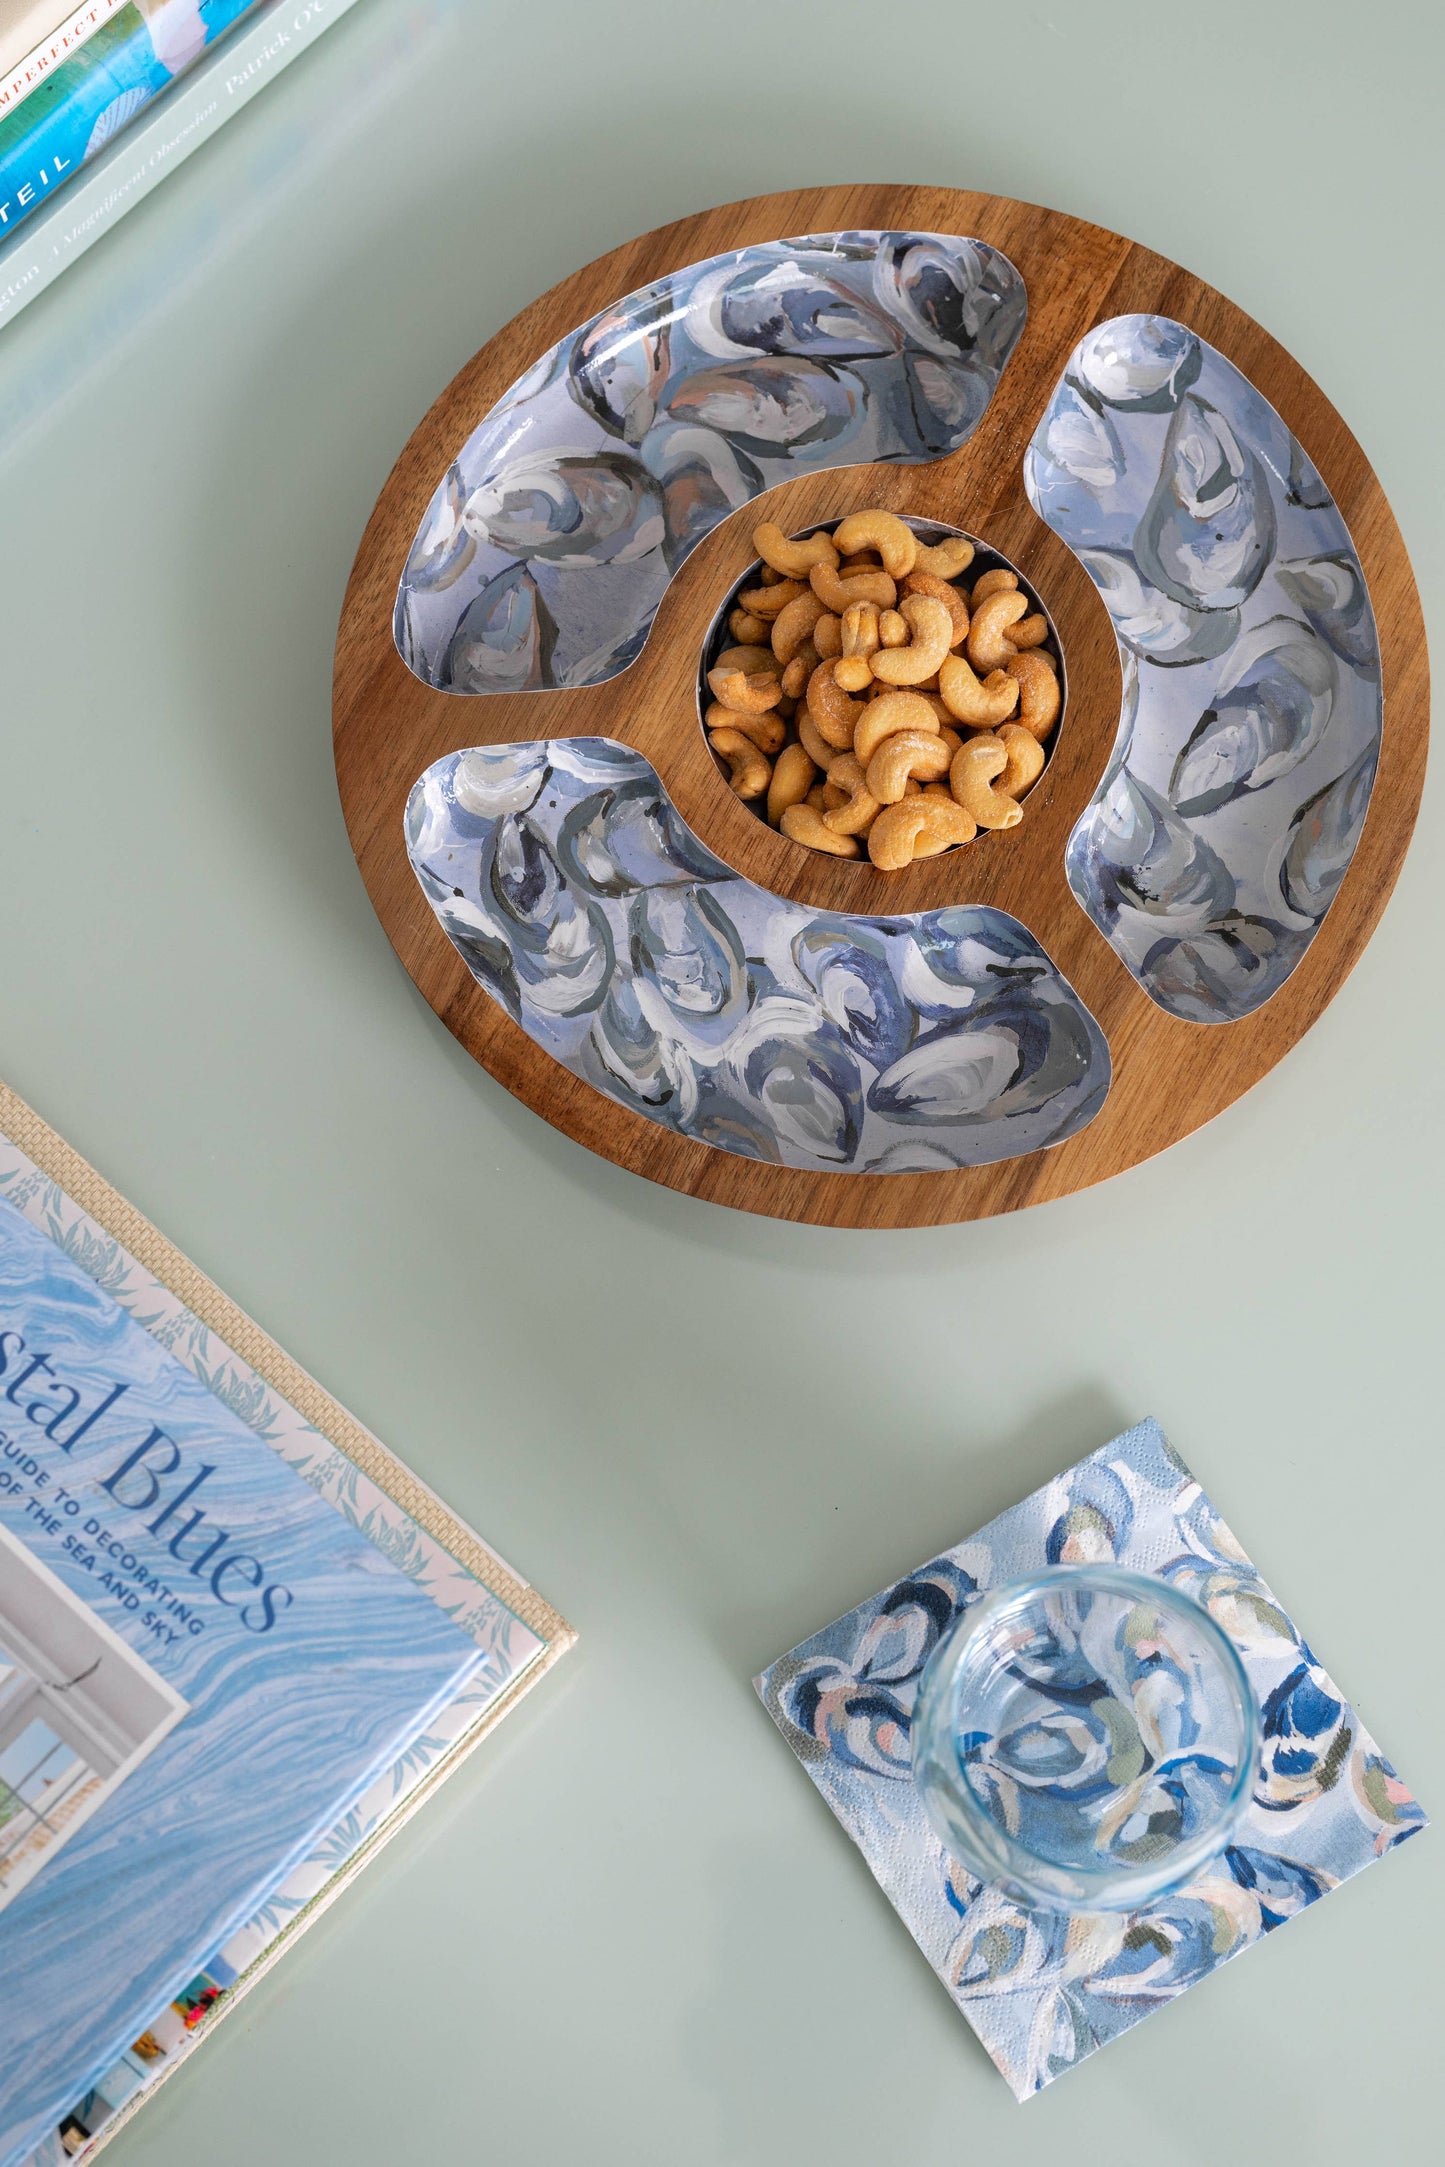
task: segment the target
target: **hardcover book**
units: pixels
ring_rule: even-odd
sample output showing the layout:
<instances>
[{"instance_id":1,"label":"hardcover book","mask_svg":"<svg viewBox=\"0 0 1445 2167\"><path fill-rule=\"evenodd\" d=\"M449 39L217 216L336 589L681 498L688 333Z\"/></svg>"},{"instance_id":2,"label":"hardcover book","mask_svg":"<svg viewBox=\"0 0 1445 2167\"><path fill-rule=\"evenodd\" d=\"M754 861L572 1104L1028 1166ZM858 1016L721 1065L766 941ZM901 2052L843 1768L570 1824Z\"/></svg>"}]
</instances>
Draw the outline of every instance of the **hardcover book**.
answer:
<instances>
[{"instance_id":1,"label":"hardcover book","mask_svg":"<svg viewBox=\"0 0 1445 2167\"><path fill-rule=\"evenodd\" d=\"M6 81L12 97L0 108L0 233L16 229L201 57L208 45L224 37L256 0L131 0L96 20L81 11L82 37L62 41L59 51L42 50Z\"/></svg>"},{"instance_id":2,"label":"hardcover book","mask_svg":"<svg viewBox=\"0 0 1445 2167\"><path fill-rule=\"evenodd\" d=\"M38 158L43 175L31 171L37 140L12 148L14 173L24 170L11 196L0 195L0 212L11 203L9 216L0 216L0 325L24 307L355 4L355 0L256 0L153 98L137 99L122 91L92 118L83 161L60 168L53 159ZM155 265L151 286L175 288L175 261ZM5 145L4 120L11 109L0 103L0 155ZM400 42L409 51L410 25L406 25ZM128 12L124 5L113 16L117 21Z\"/></svg>"},{"instance_id":3,"label":"hardcover book","mask_svg":"<svg viewBox=\"0 0 1445 2167\"><path fill-rule=\"evenodd\" d=\"M0 1087L0 2167L85 2157L111 2134L338 1886L572 1637L562 1621L21 1105Z\"/></svg>"},{"instance_id":4,"label":"hardcover book","mask_svg":"<svg viewBox=\"0 0 1445 2167\"><path fill-rule=\"evenodd\" d=\"M0 116L8 113L26 97L49 72L73 55L126 0L85 0L77 7L66 6L65 0L0 0Z\"/></svg>"}]
</instances>

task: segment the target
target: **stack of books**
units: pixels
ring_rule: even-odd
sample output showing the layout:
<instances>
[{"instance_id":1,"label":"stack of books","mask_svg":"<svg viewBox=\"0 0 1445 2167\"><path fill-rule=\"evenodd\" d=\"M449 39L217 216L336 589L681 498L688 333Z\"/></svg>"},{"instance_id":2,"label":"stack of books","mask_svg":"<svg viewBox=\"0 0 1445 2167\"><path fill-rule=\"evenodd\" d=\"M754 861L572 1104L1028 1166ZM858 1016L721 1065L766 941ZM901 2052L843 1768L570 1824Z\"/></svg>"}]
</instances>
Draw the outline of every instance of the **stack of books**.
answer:
<instances>
[{"instance_id":1,"label":"stack of books","mask_svg":"<svg viewBox=\"0 0 1445 2167\"><path fill-rule=\"evenodd\" d=\"M0 2167L59 2167L90 2158L181 2068L227 2014L572 1642L573 1632L543 1598L0 1083Z\"/></svg>"},{"instance_id":2,"label":"stack of books","mask_svg":"<svg viewBox=\"0 0 1445 2167\"><path fill-rule=\"evenodd\" d=\"M354 0L82 0L0 0L0 324L5 322L340 15Z\"/></svg>"}]
</instances>

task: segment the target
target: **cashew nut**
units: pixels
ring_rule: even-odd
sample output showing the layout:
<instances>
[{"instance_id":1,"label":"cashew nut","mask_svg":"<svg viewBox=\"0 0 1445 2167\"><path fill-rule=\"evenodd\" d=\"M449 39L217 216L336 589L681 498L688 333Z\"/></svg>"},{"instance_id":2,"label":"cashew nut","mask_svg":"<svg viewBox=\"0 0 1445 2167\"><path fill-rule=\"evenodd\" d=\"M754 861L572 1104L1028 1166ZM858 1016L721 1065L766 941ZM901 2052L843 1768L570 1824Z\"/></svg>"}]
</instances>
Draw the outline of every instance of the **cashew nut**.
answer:
<instances>
[{"instance_id":1,"label":"cashew nut","mask_svg":"<svg viewBox=\"0 0 1445 2167\"><path fill-rule=\"evenodd\" d=\"M879 646L879 608L869 601L851 604L840 619L841 667L835 674L836 682L849 692L861 692L873 679L869 659Z\"/></svg>"},{"instance_id":2,"label":"cashew nut","mask_svg":"<svg viewBox=\"0 0 1445 2167\"><path fill-rule=\"evenodd\" d=\"M993 779L1003 774L1009 763L1009 752L999 737L990 733L981 733L963 744L953 758L949 779L952 796L982 829L999 830L1012 828L1022 820L1022 808L1012 799L998 793L991 787Z\"/></svg>"},{"instance_id":3,"label":"cashew nut","mask_svg":"<svg viewBox=\"0 0 1445 2167\"><path fill-rule=\"evenodd\" d=\"M915 843L928 818L921 796L883 808L875 818L868 833L868 851L873 864L881 870L900 870L913 862Z\"/></svg>"},{"instance_id":4,"label":"cashew nut","mask_svg":"<svg viewBox=\"0 0 1445 2167\"><path fill-rule=\"evenodd\" d=\"M1030 650L1011 659L1004 665L1007 676L1017 684L1020 692L1018 722L1041 742L1047 738L1058 718L1062 696L1050 657L1037 650Z\"/></svg>"},{"instance_id":5,"label":"cashew nut","mask_svg":"<svg viewBox=\"0 0 1445 2167\"><path fill-rule=\"evenodd\" d=\"M805 799L800 801L822 815L828 810L826 783L820 781L811 787Z\"/></svg>"},{"instance_id":6,"label":"cashew nut","mask_svg":"<svg viewBox=\"0 0 1445 2167\"><path fill-rule=\"evenodd\" d=\"M812 591L829 611L840 616L855 602L870 601L881 608L893 607L897 594L896 583L884 570L865 571L845 576L823 565L815 565L809 575Z\"/></svg>"},{"instance_id":7,"label":"cashew nut","mask_svg":"<svg viewBox=\"0 0 1445 2167\"><path fill-rule=\"evenodd\" d=\"M778 827L785 809L805 799L814 782L817 772L815 764L802 744L797 742L787 745L780 753L775 764L767 795L767 817L771 826Z\"/></svg>"},{"instance_id":8,"label":"cashew nut","mask_svg":"<svg viewBox=\"0 0 1445 2167\"><path fill-rule=\"evenodd\" d=\"M903 581L903 594L922 593L941 601L949 611L953 625L953 634L950 645L955 648L962 644L969 628L969 613L964 597L954 585L926 571L915 570Z\"/></svg>"},{"instance_id":9,"label":"cashew nut","mask_svg":"<svg viewBox=\"0 0 1445 2167\"><path fill-rule=\"evenodd\" d=\"M908 781L935 782L950 771L951 753L939 734L908 730L890 735L873 755L866 769L867 790L882 804L896 803L904 798Z\"/></svg>"},{"instance_id":10,"label":"cashew nut","mask_svg":"<svg viewBox=\"0 0 1445 2167\"><path fill-rule=\"evenodd\" d=\"M1007 629L1025 616L1029 606L1027 596L1013 590L999 590L989 595L974 608L966 644L967 657L977 671L986 672L996 669L1016 651L1005 635Z\"/></svg>"},{"instance_id":11,"label":"cashew nut","mask_svg":"<svg viewBox=\"0 0 1445 2167\"><path fill-rule=\"evenodd\" d=\"M765 754L771 756L777 753L786 736L786 724L777 710L751 714L739 713L718 702L710 703L704 718L704 726L710 732L720 729L737 731L748 738Z\"/></svg>"},{"instance_id":12,"label":"cashew nut","mask_svg":"<svg viewBox=\"0 0 1445 2167\"><path fill-rule=\"evenodd\" d=\"M931 684L925 684L907 689L926 699L938 719L942 734L958 736L952 727L955 719Z\"/></svg>"},{"instance_id":13,"label":"cashew nut","mask_svg":"<svg viewBox=\"0 0 1445 2167\"><path fill-rule=\"evenodd\" d=\"M723 650L717 657L713 667L728 672L739 670L746 674L764 671L777 675L778 667L769 642L770 627L766 627L763 644L744 644L731 646Z\"/></svg>"},{"instance_id":14,"label":"cashew nut","mask_svg":"<svg viewBox=\"0 0 1445 2167\"><path fill-rule=\"evenodd\" d=\"M813 565L821 563L836 569L839 552L827 534L818 533L794 540L789 539L775 523L765 522L754 528L751 541L757 554L770 567L790 578L806 579Z\"/></svg>"},{"instance_id":15,"label":"cashew nut","mask_svg":"<svg viewBox=\"0 0 1445 2167\"><path fill-rule=\"evenodd\" d=\"M836 658L842 654L841 619L835 614L824 611L815 622L812 637L819 657L823 659Z\"/></svg>"},{"instance_id":16,"label":"cashew nut","mask_svg":"<svg viewBox=\"0 0 1445 2167\"><path fill-rule=\"evenodd\" d=\"M913 636L905 648L884 648L870 660L874 677L885 684L914 685L934 676L948 655L953 637L953 620L944 603L926 594L911 594L903 599L898 610Z\"/></svg>"},{"instance_id":17,"label":"cashew nut","mask_svg":"<svg viewBox=\"0 0 1445 2167\"><path fill-rule=\"evenodd\" d=\"M1038 778L1045 764L1045 754L1041 742L1019 723L1006 723L996 732L1008 755L1008 764L998 782L998 794L1017 800L1022 798Z\"/></svg>"},{"instance_id":18,"label":"cashew nut","mask_svg":"<svg viewBox=\"0 0 1445 2167\"><path fill-rule=\"evenodd\" d=\"M729 630L734 640L741 643L766 643L769 636L769 626L767 621L738 606L731 612L728 619Z\"/></svg>"},{"instance_id":19,"label":"cashew nut","mask_svg":"<svg viewBox=\"0 0 1445 2167\"><path fill-rule=\"evenodd\" d=\"M915 839L914 858L936 855L946 849L974 840L978 825L971 815L940 787L931 786L923 792L921 801L927 810L924 828Z\"/></svg>"},{"instance_id":20,"label":"cashew nut","mask_svg":"<svg viewBox=\"0 0 1445 2167\"><path fill-rule=\"evenodd\" d=\"M820 736L836 750L846 750L853 746L855 727L864 712L863 704L852 700L835 682L836 661L823 661L813 672L807 687L807 705L809 715Z\"/></svg>"},{"instance_id":21,"label":"cashew nut","mask_svg":"<svg viewBox=\"0 0 1445 2167\"><path fill-rule=\"evenodd\" d=\"M868 837L869 855L875 865L884 870L900 870L916 858L934 855L954 845L971 841L976 831L975 823L961 807L941 796L935 797L926 792L885 807L875 819Z\"/></svg>"},{"instance_id":22,"label":"cashew nut","mask_svg":"<svg viewBox=\"0 0 1445 2167\"><path fill-rule=\"evenodd\" d=\"M845 556L867 549L877 549L885 571L895 580L900 580L914 568L918 549L917 537L900 517L884 510L872 509L851 515L843 520L835 531L835 542L840 553Z\"/></svg>"},{"instance_id":23,"label":"cashew nut","mask_svg":"<svg viewBox=\"0 0 1445 2167\"><path fill-rule=\"evenodd\" d=\"M819 733L806 704L801 704L797 712L796 725L800 742L814 764L825 771L839 750Z\"/></svg>"},{"instance_id":24,"label":"cashew nut","mask_svg":"<svg viewBox=\"0 0 1445 2167\"><path fill-rule=\"evenodd\" d=\"M781 816L781 832L790 839L818 851L841 857L856 857L861 854L859 842L852 836L841 834L826 825L822 814L808 803L799 803L788 808Z\"/></svg>"},{"instance_id":25,"label":"cashew nut","mask_svg":"<svg viewBox=\"0 0 1445 2167\"><path fill-rule=\"evenodd\" d=\"M974 543L962 536L951 536L935 545L918 547L914 568L924 570L945 581L953 580L970 565L975 554Z\"/></svg>"},{"instance_id":26,"label":"cashew nut","mask_svg":"<svg viewBox=\"0 0 1445 2167\"><path fill-rule=\"evenodd\" d=\"M810 591L806 590L783 608L773 622L771 642L774 655L780 665L786 666L803 641L811 636L813 626L823 613L823 606Z\"/></svg>"},{"instance_id":27,"label":"cashew nut","mask_svg":"<svg viewBox=\"0 0 1445 2167\"><path fill-rule=\"evenodd\" d=\"M1017 650L1025 650L1041 646L1048 637L1048 622L1041 612L1033 612L1009 628L1008 639Z\"/></svg>"},{"instance_id":28,"label":"cashew nut","mask_svg":"<svg viewBox=\"0 0 1445 2167\"><path fill-rule=\"evenodd\" d=\"M837 755L828 771L828 783L842 793L843 802L824 816L827 825L836 833L856 836L866 835L880 808L878 799L869 791L862 766L853 754Z\"/></svg>"},{"instance_id":29,"label":"cashew nut","mask_svg":"<svg viewBox=\"0 0 1445 2167\"><path fill-rule=\"evenodd\" d=\"M880 648L892 648L906 645L909 637L907 622L897 610L889 608L882 611L879 618L879 638Z\"/></svg>"},{"instance_id":30,"label":"cashew nut","mask_svg":"<svg viewBox=\"0 0 1445 2167\"><path fill-rule=\"evenodd\" d=\"M970 603L971 609L976 609L983 600L993 593L1017 590L1019 584L1017 576L1011 569L998 568L981 574L973 586Z\"/></svg>"},{"instance_id":31,"label":"cashew nut","mask_svg":"<svg viewBox=\"0 0 1445 2167\"><path fill-rule=\"evenodd\" d=\"M840 619L841 654L848 657L869 656L879 647L879 610L876 604L864 601L850 605Z\"/></svg>"},{"instance_id":32,"label":"cashew nut","mask_svg":"<svg viewBox=\"0 0 1445 2167\"><path fill-rule=\"evenodd\" d=\"M878 748L886 738L901 731L919 731L936 737L940 730L939 719L928 699L914 692L889 690L862 708L853 735L852 748L865 770Z\"/></svg>"},{"instance_id":33,"label":"cashew nut","mask_svg":"<svg viewBox=\"0 0 1445 2167\"><path fill-rule=\"evenodd\" d=\"M750 674L734 669L715 668L708 673L708 684L716 699L724 706L739 714L758 714L776 706L782 695L783 689L779 677L773 673L759 672Z\"/></svg>"},{"instance_id":34,"label":"cashew nut","mask_svg":"<svg viewBox=\"0 0 1445 2167\"><path fill-rule=\"evenodd\" d=\"M779 579L776 583L746 590L738 597L738 606L752 614L769 621L773 620L790 603L809 591L805 582Z\"/></svg>"},{"instance_id":35,"label":"cashew nut","mask_svg":"<svg viewBox=\"0 0 1445 2167\"><path fill-rule=\"evenodd\" d=\"M940 696L953 718L973 728L991 727L1011 716L1019 700L1019 687L1001 670L993 670L985 681L981 681L963 656L950 655L939 670Z\"/></svg>"},{"instance_id":36,"label":"cashew nut","mask_svg":"<svg viewBox=\"0 0 1445 2167\"><path fill-rule=\"evenodd\" d=\"M801 650L788 663L782 674L781 685L783 696L794 700L804 692L811 667L816 666L816 649L815 658L811 664L808 658ZM812 644L805 641L804 646Z\"/></svg>"},{"instance_id":37,"label":"cashew nut","mask_svg":"<svg viewBox=\"0 0 1445 2167\"><path fill-rule=\"evenodd\" d=\"M771 763L751 740L735 727L712 731L709 741L714 750L728 761L731 770L730 787L743 800L759 797L768 787L772 771Z\"/></svg>"},{"instance_id":38,"label":"cashew nut","mask_svg":"<svg viewBox=\"0 0 1445 2167\"><path fill-rule=\"evenodd\" d=\"M882 562L876 551L869 550L851 554L841 560L838 569L843 576L864 571L879 571L883 569Z\"/></svg>"}]
</instances>

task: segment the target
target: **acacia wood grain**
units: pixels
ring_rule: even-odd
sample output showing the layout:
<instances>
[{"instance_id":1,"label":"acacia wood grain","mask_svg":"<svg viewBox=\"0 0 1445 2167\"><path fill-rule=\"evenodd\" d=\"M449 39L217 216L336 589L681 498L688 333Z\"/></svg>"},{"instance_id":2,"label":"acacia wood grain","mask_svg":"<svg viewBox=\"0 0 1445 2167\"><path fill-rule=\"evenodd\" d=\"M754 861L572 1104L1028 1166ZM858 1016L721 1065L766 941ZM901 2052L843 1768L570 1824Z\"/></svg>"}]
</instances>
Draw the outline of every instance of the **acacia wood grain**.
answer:
<instances>
[{"instance_id":1,"label":"acacia wood grain","mask_svg":"<svg viewBox=\"0 0 1445 2167\"><path fill-rule=\"evenodd\" d=\"M755 197L658 229L595 261L542 296L486 344L439 397L402 451L366 527L345 596L335 657L333 717L337 772L350 838L373 903L407 971L454 1035L501 1083L572 1138L634 1172L712 1201L788 1219L838 1225L890 1227L959 1222L1064 1195L1139 1163L1222 1111L1278 1062L1322 1012L1363 950L1400 870L1422 789L1428 728L1428 666L1419 599L1398 527L1361 448L1315 383L1261 327L1214 290L1151 250L1063 214L997 197L918 186L860 185ZM683 817L719 857L767 890L825 909L884 914L984 903L1012 913L1033 932L1097 1019L1111 1046L1114 1083L1094 1123L1066 1143L985 1168L889 1175L809 1172L761 1164L673 1134L607 1098L553 1061L474 981L427 905L405 853L402 810L413 783L435 759L465 746L573 735L604 735L637 748L657 769ZM1382 657L1385 719L1379 767L1364 832L1335 902L1292 977L1256 1014L1226 1026L1183 1023L1151 1002L1075 902L1064 877L1064 842L1102 775L1118 722L1122 681L1113 629L1092 581L1026 501L1021 457L1073 346L1093 324L1132 311L1180 318L1234 363L1273 405L1322 474L1349 529L1371 591ZM473 697L432 690L407 671L393 642L392 613L402 568L425 509L448 464L496 400L544 351L612 300L694 261L783 236L875 226L973 235L1004 251L1027 287L1028 323L976 434L958 453L924 466L882 464L803 476L778 486L728 518L691 554L669 587L642 655L619 677L596 688ZM873 504L967 528L1012 559L1052 612L1066 659L1069 695L1058 743L1019 828L893 874L807 852L769 829L727 789L699 727L696 672L717 603L752 560L751 527L765 516L790 531Z\"/></svg>"}]
</instances>

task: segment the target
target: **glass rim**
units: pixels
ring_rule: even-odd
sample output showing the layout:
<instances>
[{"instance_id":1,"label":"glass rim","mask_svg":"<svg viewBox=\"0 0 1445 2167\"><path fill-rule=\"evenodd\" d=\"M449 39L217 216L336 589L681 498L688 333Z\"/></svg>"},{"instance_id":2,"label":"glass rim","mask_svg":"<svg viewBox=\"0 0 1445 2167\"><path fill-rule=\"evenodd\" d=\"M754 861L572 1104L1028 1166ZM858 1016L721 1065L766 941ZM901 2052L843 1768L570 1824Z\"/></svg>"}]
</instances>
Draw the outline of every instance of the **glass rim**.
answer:
<instances>
[{"instance_id":1,"label":"glass rim","mask_svg":"<svg viewBox=\"0 0 1445 2167\"><path fill-rule=\"evenodd\" d=\"M1226 1849L1248 1806L1258 1769L1262 1736L1259 1706L1238 1648L1200 1601L1160 1576L1117 1565L1080 1563L1048 1566L987 1591L962 1611L932 1654L920 1680L912 1729L914 1773L936 1834L985 1883L1010 1883L1055 1909L1129 1910L1179 1886ZM1239 1764L1217 1817L1208 1827L1176 1845L1167 1859L1153 1865L1063 1866L1026 1846L987 1813L968 1780L957 1746L957 1699L967 1649L976 1636L1015 1609L1071 1587L1134 1602L1150 1601L1192 1626L1213 1653L1229 1683L1242 1728ZM950 1803L976 1856L959 1854L955 1834L942 1826L918 1773L921 1740L943 1762L950 1777ZM937 1722L939 1711L947 1712L946 1726Z\"/></svg>"}]
</instances>

